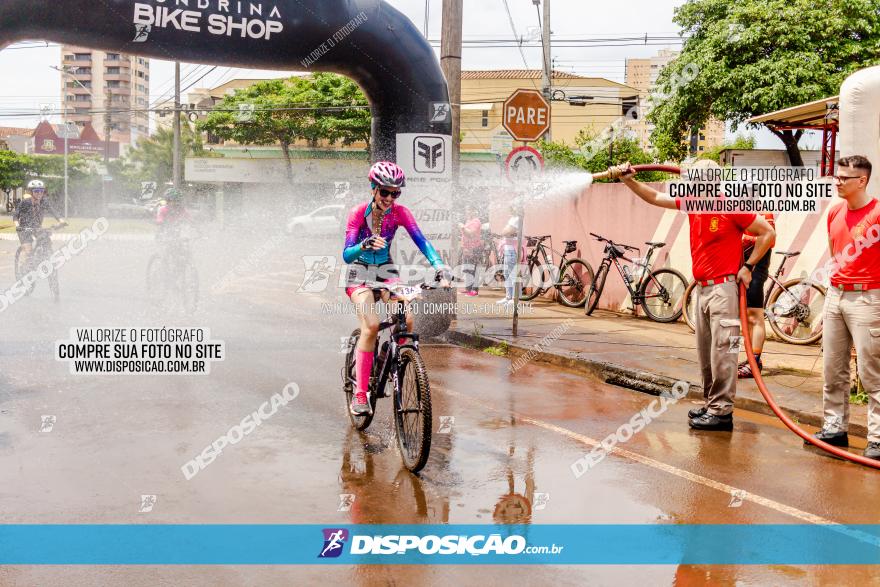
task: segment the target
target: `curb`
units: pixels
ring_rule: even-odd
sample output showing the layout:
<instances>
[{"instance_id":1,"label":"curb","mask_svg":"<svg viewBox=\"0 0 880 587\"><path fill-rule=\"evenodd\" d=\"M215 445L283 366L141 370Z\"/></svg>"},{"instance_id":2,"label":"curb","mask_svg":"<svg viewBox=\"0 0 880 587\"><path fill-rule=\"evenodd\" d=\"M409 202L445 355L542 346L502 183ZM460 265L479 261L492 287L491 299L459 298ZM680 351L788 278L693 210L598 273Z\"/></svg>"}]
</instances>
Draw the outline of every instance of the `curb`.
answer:
<instances>
[{"instance_id":1,"label":"curb","mask_svg":"<svg viewBox=\"0 0 880 587\"><path fill-rule=\"evenodd\" d=\"M450 329L442 336L447 342L480 350L504 343L509 347L508 357L516 358L529 354L530 360L564 368L600 379L606 383L653 395L671 395L672 387L678 380L667 376L622 366L617 364L586 358L575 353L568 355L544 351L538 351L533 347L511 344L508 340L486 336L479 336ZM736 408L776 418L773 412L763 399L746 398L738 394L735 400ZM823 420L821 415L780 406L782 410L798 423L820 428ZM848 434L863 438L867 437L867 426L851 421ZM702 386L689 381L688 399L703 400Z\"/></svg>"}]
</instances>

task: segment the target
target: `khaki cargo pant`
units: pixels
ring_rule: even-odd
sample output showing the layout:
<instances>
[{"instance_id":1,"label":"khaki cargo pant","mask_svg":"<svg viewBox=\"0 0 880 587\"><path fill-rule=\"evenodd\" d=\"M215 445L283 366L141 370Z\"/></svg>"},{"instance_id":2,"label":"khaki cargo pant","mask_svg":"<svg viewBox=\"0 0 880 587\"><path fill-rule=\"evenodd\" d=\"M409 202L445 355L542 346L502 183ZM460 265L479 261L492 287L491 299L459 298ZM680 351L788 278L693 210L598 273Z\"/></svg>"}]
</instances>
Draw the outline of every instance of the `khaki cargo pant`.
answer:
<instances>
[{"instance_id":1,"label":"khaki cargo pant","mask_svg":"<svg viewBox=\"0 0 880 587\"><path fill-rule=\"evenodd\" d=\"M697 286L696 343L704 393L708 413L715 415L727 415L732 413L737 381L737 364L741 325L739 317L739 285L735 282L727 282L709 286Z\"/></svg>"},{"instance_id":2,"label":"khaki cargo pant","mask_svg":"<svg viewBox=\"0 0 880 587\"><path fill-rule=\"evenodd\" d=\"M824 382L823 394L824 414L824 428L832 432L847 431L849 422L849 398L851 382L851 348L854 342L857 354L858 374L869 398L868 417L868 442L880 442L880 290L843 292L832 287L827 292L824 311L823 332Z\"/></svg>"}]
</instances>

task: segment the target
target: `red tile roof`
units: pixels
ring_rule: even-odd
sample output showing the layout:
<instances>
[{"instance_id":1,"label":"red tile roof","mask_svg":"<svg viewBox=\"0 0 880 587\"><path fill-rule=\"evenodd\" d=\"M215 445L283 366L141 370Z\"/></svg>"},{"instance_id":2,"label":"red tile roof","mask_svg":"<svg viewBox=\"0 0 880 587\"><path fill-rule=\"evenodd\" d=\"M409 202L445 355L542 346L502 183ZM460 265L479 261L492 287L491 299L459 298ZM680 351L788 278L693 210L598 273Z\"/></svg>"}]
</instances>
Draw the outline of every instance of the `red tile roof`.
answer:
<instances>
[{"instance_id":1,"label":"red tile roof","mask_svg":"<svg viewBox=\"0 0 880 587\"><path fill-rule=\"evenodd\" d=\"M0 127L0 137L4 138L10 136L32 136L34 132L34 129L30 129L13 127Z\"/></svg>"}]
</instances>

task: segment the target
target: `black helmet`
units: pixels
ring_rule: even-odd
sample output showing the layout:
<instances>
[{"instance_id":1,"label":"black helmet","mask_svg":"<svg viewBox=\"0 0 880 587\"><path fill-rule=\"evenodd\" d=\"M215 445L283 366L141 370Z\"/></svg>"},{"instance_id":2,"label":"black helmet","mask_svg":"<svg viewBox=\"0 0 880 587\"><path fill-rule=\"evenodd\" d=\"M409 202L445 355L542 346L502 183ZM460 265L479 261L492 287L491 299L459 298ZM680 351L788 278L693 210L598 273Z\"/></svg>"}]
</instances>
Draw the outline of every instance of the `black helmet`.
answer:
<instances>
[{"instance_id":1,"label":"black helmet","mask_svg":"<svg viewBox=\"0 0 880 587\"><path fill-rule=\"evenodd\" d=\"M165 191L163 195L163 199L169 202L179 202L183 200L183 195L181 191L174 187L170 187Z\"/></svg>"}]
</instances>

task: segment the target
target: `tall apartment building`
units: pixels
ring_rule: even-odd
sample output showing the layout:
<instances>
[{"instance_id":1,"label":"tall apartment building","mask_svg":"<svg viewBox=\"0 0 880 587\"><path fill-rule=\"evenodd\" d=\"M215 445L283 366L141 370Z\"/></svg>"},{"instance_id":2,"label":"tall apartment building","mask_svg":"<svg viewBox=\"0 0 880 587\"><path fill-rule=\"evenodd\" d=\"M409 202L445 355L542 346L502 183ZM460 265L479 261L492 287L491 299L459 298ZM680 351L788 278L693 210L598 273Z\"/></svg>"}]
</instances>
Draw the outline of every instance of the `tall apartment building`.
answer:
<instances>
[{"instance_id":1,"label":"tall apartment building","mask_svg":"<svg viewBox=\"0 0 880 587\"><path fill-rule=\"evenodd\" d=\"M626 85L638 89L641 107L640 119L632 128L639 135L643 148L651 148L650 135L654 129L654 125L648 123L644 117L650 104L648 98L650 94L656 90L658 77L663 68L679 55L678 51L667 49L662 49L655 56L648 58L626 59ZM725 136L725 122L714 119L709 119L703 128L692 130L688 139L691 155L697 155L704 151L723 144Z\"/></svg>"},{"instance_id":2,"label":"tall apartment building","mask_svg":"<svg viewBox=\"0 0 880 587\"><path fill-rule=\"evenodd\" d=\"M69 119L80 126L89 121L103 139L105 132L105 111L110 110L111 140L124 144L136 143L138 136L149 136L149 59L129 54L107 52L74 46L64 45L62 49L62 68L67 72L61 74L62 98Z\"/></svg>"}]
</instances>

